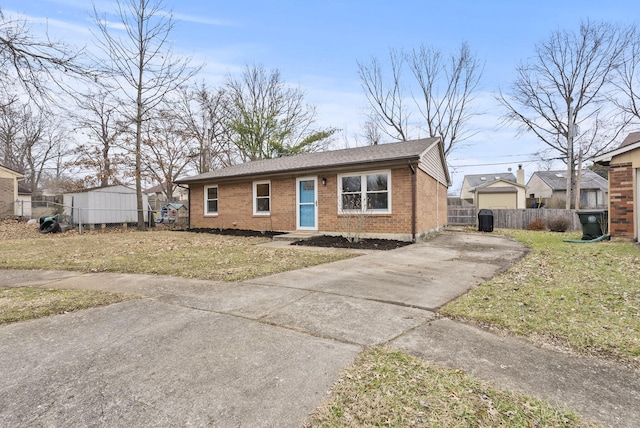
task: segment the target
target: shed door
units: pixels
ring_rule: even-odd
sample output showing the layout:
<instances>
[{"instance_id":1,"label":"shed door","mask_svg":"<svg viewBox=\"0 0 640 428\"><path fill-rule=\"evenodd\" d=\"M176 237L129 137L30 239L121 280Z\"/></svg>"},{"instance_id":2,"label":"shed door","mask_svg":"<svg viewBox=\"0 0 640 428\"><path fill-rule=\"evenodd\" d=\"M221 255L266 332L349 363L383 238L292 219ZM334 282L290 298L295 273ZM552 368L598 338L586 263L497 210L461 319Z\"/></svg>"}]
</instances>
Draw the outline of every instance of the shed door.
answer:
<instances>
[{"instance_id":1,"label":"shed door","mask_svg":"<svg viewBox=\"0 0 640 428\"><path fill-rule=\"evenodd\" d=\"M317 186L317 178L314 177L297 178L297 228L301 230L317 230L317 196L316 192Z\"/></svg>"}]
</instances>

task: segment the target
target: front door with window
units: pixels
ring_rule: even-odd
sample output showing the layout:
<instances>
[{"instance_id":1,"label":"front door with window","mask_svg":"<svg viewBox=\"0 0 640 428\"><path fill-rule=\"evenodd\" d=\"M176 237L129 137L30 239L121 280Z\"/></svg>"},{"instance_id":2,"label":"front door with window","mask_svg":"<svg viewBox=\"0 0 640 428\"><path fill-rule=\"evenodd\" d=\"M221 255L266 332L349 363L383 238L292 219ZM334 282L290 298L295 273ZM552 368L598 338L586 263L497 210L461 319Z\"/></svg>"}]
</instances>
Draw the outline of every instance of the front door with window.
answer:
<instances>
[{"instance_id":1,"label":"front door with window","mask_svg":"<svg viewBox=\"0 0 640 428\"><path fill-rule=\"evenodd\" d=\"M297 178L297 228L300 230L317 230L317 178L315 177Z\"/></svg>"}]
</instances>

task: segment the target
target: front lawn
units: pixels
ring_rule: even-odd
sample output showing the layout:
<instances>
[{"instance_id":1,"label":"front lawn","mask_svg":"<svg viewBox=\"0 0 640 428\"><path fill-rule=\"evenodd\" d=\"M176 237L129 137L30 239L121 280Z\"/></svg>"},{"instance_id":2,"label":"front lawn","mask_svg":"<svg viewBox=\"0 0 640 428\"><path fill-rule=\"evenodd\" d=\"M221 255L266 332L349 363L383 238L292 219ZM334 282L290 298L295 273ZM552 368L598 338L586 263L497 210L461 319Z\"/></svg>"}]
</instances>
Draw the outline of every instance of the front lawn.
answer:
<instances>
[{"instance_id":1,"label":"front lawn","mask_svg":"<svg viewBox=\"0 0 640 428\"><path fill-rule=\"evenodd\" d=\"M353 257L354 253L331 251L304 251L293 249L279 249L257 246L271 240L263 237L242 237L202 233L162 231L147 232L128 231L120 233L67 234L42 235L26 239L9 239L0 242L0 269L33 269L70 270L86 272L112 272L169 275L209 280L230 281L239 281Z\"/></svg>"},{"instance_id":2,"label":"front lawn","mask_svg":"<svg viewBox=\"0 0 640 428\"><path fill-rule=\"evenodd\" d=\"M562 240L575 236L560 233L508 230L503 232L531 247L529 255L506 272L472 290L466 295L442 308L440 313L449 317L470 321L506 330L514 334L576 350L581 353L615 359L640 368L640 251L632 242L608 241L596 243L567 243Z\"/></svg>"},{"instance_id":3,"label":"front lawn","mask_svg":"<svg viewBox=\"0 0 640 428\"><path fill-rule=\"evenodd\" d=\"M499 426L522 427L592 427L597 425L585 420L569 410L556 407L526 395L500 390L461 371L434 365L403 353L385 348L371 348L362 353L357 362L345 371L327 398L307 420L303 427L361 427L384 426L407 427L495 427Z\"/></svg>"},{"instance_id":4,"label":"front lawn","mask_svg":"<svg viewBox=\"0 0 640 428\"><path fill-rule=\"evenodd\" d=\"M4 324L31 319L60 314L77 310L107 305L130 299L135 297L120 294L97 291L80 290L41 289L26 287L18 288L0 288L0 324Z\"/></svg>"}]
</instances>

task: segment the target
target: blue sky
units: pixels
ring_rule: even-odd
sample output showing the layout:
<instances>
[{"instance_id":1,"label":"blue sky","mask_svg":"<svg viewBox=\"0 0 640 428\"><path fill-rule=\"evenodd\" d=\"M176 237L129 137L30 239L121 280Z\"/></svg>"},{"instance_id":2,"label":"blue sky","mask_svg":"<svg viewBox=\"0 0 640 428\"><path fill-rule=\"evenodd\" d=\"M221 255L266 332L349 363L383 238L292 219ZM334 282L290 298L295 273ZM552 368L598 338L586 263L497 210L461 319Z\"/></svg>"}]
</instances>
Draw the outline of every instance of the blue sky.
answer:
<instances>
[{"instance_id":1,"label":"blue sky","mask_svg":"<svg viewBox=\"0 0 640 428\"><path fill-rule=\"evenodd\" d=\"M529 135L516 135L516 128L500 126L500 109L492 95L501 88L507 90L515 75L515 66L532 54L536 42L544 41L555 29L576 29L582 19L603 20L624 24L635 22L640 17L638 0L578 1L459 0L441 1L423 0L375 1L302 0L292 1L244 0L226 1L204 0L165 0L178 22L173 37L175 53L193 57L195 63L207 63L199 77L214 85L226 75L237 73L247 64L259 64L268 69L279 69L284 80L305 90L307 101L317 107L319 125L344 129L337 146L354 145L368 107L357 74L357 60L366 61L374 55L384 60L390 48L413 49L423 44L436 47L445 52L453 52L464 40L486 65L477 100L478 110L485 113L471 123L476 135L452 154L449 160L454 183L450 191L458 191L463 174L504 172L522 162L528 175L540 167L531 154L546 147ZM49 35L79 46L91 44L91 3L87 0L0 0L0 8L10 16L19 13L34 21L34 30L42 32L41 22L47 18ZM98 9L113 10L112 1L95 0Z\"/></svg>"}]
</instances>

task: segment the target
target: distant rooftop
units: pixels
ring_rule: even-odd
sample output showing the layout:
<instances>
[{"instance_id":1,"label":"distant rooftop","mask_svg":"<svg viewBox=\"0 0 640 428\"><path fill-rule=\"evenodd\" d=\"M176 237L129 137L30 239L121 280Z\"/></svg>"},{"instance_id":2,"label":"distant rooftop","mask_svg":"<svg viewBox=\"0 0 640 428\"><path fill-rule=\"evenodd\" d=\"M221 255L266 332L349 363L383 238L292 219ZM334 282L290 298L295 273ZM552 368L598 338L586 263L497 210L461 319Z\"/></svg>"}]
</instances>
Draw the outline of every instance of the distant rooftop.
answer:
<instances>
[{"instance_id":1,"label":"distant rooftop","mask_svg":"<svg viewBox=\"0 0 640 428\"><path fill-rule=\"evenodd\" d=\"M467 183L470 188L474 188L484 184L490 183L500 179L516 183L517 179L513 173L510 172L506 173L495 173L479 174L465 175L463 179Z\"/></svg>"},{"instance_id":2,"label":"distant rooftop","mask_svg":"<svg viewBox=\"0 0 640 428\"><path fill-rule=\"evenodd\" d=\"M535 171L532 176L537 176L541 179L553 190L566 190L567 180L566 170L557 170L555 171ZM593 189L608 190L608 181L604 178L592 171L586 169L582 171L580 188L585 189Z\"/></svg>"}]
</instances>

